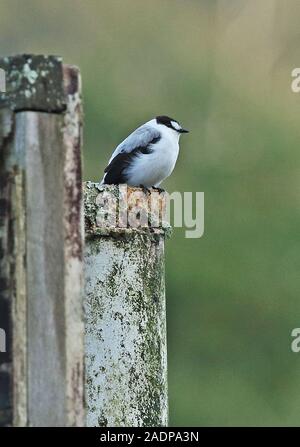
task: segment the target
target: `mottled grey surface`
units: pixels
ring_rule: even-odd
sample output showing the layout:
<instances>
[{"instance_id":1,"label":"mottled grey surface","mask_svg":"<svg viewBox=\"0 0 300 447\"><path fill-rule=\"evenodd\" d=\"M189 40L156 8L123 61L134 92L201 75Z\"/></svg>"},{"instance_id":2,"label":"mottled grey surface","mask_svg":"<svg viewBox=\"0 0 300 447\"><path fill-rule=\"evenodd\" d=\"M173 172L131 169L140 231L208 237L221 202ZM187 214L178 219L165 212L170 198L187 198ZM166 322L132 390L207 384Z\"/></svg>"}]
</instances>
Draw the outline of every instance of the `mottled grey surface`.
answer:
<instances>
[{"instance_id":1,"label":"mottled grey surface","mask_svg":"<svg viewBox=\"0 0 300 447\"><path fill-rule=\"evenodd\" d=\"M85 271L86 285L85 308L86 334L86 380L87 426L166 426L168 422L167 367L166 322L164 264L164 231L160 228L154 233L147 229L111 228L109 232L103 232L94 225L97 212L96 198L99 193L98 185L89 183L85 189L85 210L87 234L85 254ZM116 193L116 186L107 185L104 189L112 190Z\"/></svg>"}]
</instances>

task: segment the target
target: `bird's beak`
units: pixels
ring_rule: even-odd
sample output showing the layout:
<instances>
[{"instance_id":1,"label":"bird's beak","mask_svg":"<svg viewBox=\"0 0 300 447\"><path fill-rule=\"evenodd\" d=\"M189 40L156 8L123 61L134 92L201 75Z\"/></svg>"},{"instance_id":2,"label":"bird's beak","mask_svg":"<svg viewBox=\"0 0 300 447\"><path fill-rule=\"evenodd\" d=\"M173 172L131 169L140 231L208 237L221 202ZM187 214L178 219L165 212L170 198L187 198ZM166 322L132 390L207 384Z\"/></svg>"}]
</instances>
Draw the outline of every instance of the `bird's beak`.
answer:
<instances>
[{"instance_id":1,"label":"bird's beak","mask_svg":"<svg viewBox=\"0 0 300 447\"><path fill-rule=\"evenodd\" d=\"M181 133L189 133L189 130L181 128L179 131Z\"/></svg>"}]
</instances>

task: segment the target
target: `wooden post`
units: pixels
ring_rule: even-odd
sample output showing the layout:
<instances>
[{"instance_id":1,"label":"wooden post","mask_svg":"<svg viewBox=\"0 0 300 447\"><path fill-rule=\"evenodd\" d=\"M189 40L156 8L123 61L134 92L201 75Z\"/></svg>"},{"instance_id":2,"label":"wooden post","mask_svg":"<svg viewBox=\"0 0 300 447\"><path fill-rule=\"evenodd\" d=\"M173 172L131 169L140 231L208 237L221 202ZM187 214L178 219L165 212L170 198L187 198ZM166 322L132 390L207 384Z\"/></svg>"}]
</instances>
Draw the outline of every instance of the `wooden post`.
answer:
<instances>
[{"instance_id":1,"label":"wooden post","mask_svg":"<svg viewBox=\"0 0 300 447\"><path fill-rule=\"evenodd\" d=\"M166 323L164 270L164 239L168 230L160 224L155 228L143 227L131 228L121 221L125 214L129 216L131 203L134 209L135 202L130 199L136 191L143 200L143 192L138 188L129 188L121 195L119 186L94 184L88 181L84 189L86 242L85 257L85 275L86 281L85 304L86 339L86 379L87 425L104 427L117 426L127 427L142 426L146 427L166 426L168 421ZM163 212L164 200L155 201L150 213ZM156 196L157 192L153 191L146 196L146 206ZM107 210L106 204L113 196L117 199L116 204L112 201ZM101 219L108 214L108 226ZM122 195L125 200L125 206L118 201ZM115 220L114 211L120 212L119 217Z\"/></svg>"},{"instance_id":2,"label":"wooden post","mask_svg":"<svg viewBox=\"0 0 300 447\"><path fill-rule=\"evenodd\" d=\"M30 426L84 426L83 385L83 333L82 297L83 281L82 268L83 234L81 172L81 121L80 76L77 68L63 65L60 57L22 55L0 59L0 66L6 72L6 93L0 94L0 268L0 327L5 329L8 341L6 356L0 355L0 387L4 397L0 401L0 425Z\"/></svg>"}]
</instances>

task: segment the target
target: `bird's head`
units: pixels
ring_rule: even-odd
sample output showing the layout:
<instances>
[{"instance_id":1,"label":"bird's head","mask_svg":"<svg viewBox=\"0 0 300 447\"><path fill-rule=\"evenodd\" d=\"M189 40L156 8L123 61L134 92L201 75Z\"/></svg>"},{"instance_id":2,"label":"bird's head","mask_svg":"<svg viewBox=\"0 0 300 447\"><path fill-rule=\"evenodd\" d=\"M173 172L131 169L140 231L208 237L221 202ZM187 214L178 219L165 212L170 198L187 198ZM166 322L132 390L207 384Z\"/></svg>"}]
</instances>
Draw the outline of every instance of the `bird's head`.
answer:
<instances>
[{"instance_id":1,"label":"bird's head","mask_svg":"<svg viewBox=\"0 0 300 447\"><path fill-rule=\"evenodd\" d=\"M185 129L180 125L178 121L167 116L161 115L163 116L158 116L155 118L158 125L165 126L178 134L178 136L179 136L184 133L188 133L189 131Z\"/></svg>"}]
</instances>

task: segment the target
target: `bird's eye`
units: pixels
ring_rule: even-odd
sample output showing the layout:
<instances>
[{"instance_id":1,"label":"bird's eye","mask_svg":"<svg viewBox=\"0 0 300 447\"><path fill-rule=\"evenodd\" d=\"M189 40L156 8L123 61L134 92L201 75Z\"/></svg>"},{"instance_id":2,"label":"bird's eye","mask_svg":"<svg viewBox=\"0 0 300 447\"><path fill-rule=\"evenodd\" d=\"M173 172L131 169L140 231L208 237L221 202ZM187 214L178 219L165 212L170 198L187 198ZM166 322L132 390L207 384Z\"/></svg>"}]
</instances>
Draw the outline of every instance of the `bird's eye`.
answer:
<instances>
[{"instance_id":1,"label":"bird's eye","mask_svg":"<svg viewBox=\"0 0 300 447\"><path fill-rule=\"evenodd\" d=\"M177 122L173 121L171 121L171 125L173 128L174 129L178 131L182 128L181 127Z\"/></svg>"}]
</instances>

